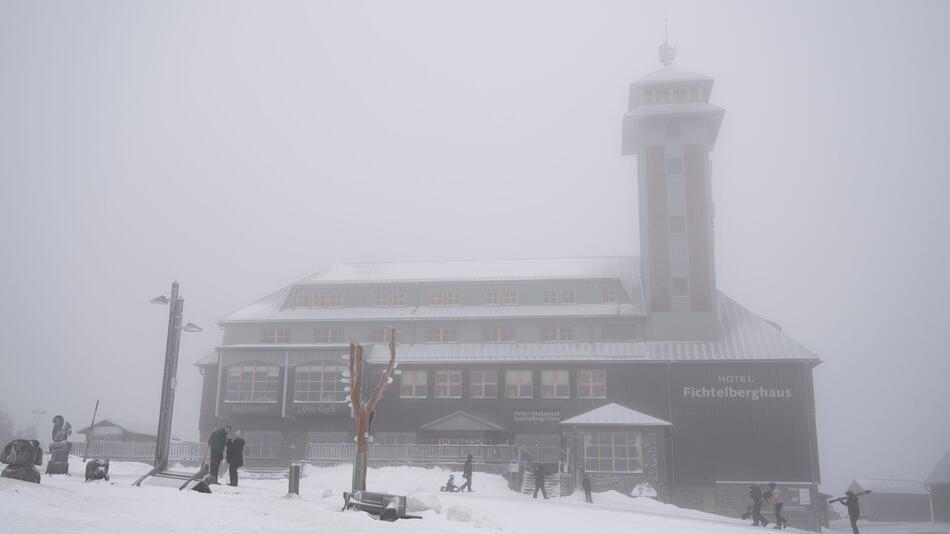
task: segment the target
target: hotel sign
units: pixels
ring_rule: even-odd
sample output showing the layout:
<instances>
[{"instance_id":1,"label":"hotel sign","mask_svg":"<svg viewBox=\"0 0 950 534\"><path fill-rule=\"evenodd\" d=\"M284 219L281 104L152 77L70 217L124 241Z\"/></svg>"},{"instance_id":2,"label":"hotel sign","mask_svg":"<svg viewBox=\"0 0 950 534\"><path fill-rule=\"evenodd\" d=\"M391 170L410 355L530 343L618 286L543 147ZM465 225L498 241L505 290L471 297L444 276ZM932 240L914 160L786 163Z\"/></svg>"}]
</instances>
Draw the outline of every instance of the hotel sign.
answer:
<instances>
[{"instance_id":1,"label":"hotel sign","mask_svg":"<svg viewBox=\"0 0 950 534\"><path fill-rule=\"evenodd\" d=\"M709 386L684 386L681 390L682 398L693 399L730 399L756 401L764 399L791 399L793 395L790 388L759 385L753 376L747 375L720 375L716 384Z\"/></svg>"},{"instance_id":2,"label":"hotel sign","mask_svg":"<svg viewBox=\"0 0 950 534\"><path fill-rule=\"evenodd\" d=\"M515 422L539 422L543 423L548 422L559 422L561 418L559 411L513 411L513 418Z\"/></svg>"},{"instance_id":3,"label":"hotel sign","mask_svg":"<svg viewBox=\"0 0 950 534\"><path fill-rule=\"evenodd\" d=\"M299 403L292 405L293 412L298 415L331 415L349 413L349 407L344 403Z\"/></svg>"}]
</instances>

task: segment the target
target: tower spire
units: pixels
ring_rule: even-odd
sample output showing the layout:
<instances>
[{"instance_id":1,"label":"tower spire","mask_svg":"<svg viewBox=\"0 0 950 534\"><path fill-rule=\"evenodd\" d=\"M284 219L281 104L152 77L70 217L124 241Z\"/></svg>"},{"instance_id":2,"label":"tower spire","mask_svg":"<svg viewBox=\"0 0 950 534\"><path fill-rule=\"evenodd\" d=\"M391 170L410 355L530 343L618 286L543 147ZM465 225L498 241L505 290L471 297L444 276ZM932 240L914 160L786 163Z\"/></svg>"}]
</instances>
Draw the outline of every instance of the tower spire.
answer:
<instances>
[{"instance_id":1,"label":"tower spire","mask_svg":"<svg viewBox=\"0 0 950 534\"><path fill-rule=\"evenodd\" d=\"M659 47L659 58L661 62L665 67L670 67L676 56L676 49L674 46L670 46L669 42L668 27L668 21L665 16L664 23L664 27L665 31L662 44Z\"/></svg>"}]
</instances>

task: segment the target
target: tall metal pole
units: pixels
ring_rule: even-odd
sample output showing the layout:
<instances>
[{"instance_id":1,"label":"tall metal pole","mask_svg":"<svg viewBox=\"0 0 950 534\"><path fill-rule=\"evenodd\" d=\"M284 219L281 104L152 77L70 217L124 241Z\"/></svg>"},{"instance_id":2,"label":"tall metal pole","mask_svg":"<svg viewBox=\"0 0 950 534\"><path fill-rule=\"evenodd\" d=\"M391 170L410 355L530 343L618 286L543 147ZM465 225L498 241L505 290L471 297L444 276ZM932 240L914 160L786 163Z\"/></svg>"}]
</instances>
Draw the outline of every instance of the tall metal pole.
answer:
<instances>
[{"instance_id":1,"label":"tall metal pole","mask_svg":"<svg viewBox=\"0 0 950 534\"><path fill-rule=\"evenodd\" d=\"M169 306L169 316L165 355L164 372L155 452L154 469L166 469L168 462L171 433L171 425L174 403L179 349L182 323L183 299L179 298L179 285L176 280L172 285Z\"/></svg>"}]
</instances>

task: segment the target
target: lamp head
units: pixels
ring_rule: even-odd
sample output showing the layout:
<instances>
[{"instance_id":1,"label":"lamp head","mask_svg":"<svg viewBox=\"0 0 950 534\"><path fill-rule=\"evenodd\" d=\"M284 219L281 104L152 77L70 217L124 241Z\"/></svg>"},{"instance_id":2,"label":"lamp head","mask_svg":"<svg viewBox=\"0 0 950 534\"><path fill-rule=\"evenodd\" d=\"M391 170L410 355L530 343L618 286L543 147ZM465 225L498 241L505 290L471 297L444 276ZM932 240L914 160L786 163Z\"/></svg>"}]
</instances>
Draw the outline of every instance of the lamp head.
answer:
<instances>
[{"instance_id":1,"label":"lamp head","mask_svg":"<svg viewBox=\"0 0 950 534\"><path fill-rule=\"evenodd\" d=\"M163 295L161 295L152 299L149 303L163 305L167 305L170 301L168 298Z\"/></svg>"}]
</instances>

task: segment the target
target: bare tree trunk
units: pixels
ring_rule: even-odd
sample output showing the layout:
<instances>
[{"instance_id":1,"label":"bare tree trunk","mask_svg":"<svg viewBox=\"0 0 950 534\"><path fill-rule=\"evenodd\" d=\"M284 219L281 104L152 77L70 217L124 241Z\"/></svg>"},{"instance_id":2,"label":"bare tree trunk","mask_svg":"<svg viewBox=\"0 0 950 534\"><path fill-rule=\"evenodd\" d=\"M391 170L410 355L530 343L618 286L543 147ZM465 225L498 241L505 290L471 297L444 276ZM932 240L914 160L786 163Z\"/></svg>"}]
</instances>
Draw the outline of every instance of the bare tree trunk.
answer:
<instances>
[{"instance_id":1,"label":"bare tree trunk","mask_svg":"<svg viewBox=\"0 0 950 534\"><path fill-rule=\"evenodd\" d=\"M349 366L350 374L350 393L357 433L357 443L353 469L352 486L352 491L365 490L368 461L368 449L369 425L370 417L391 381L396 364L395 339L395 330L390 329L390 356L389 363L373 390L369 400L364 403L362 399L362 387L364 358L362 345L355 343L350 344Z\"/></svg>"}]
</instances>

